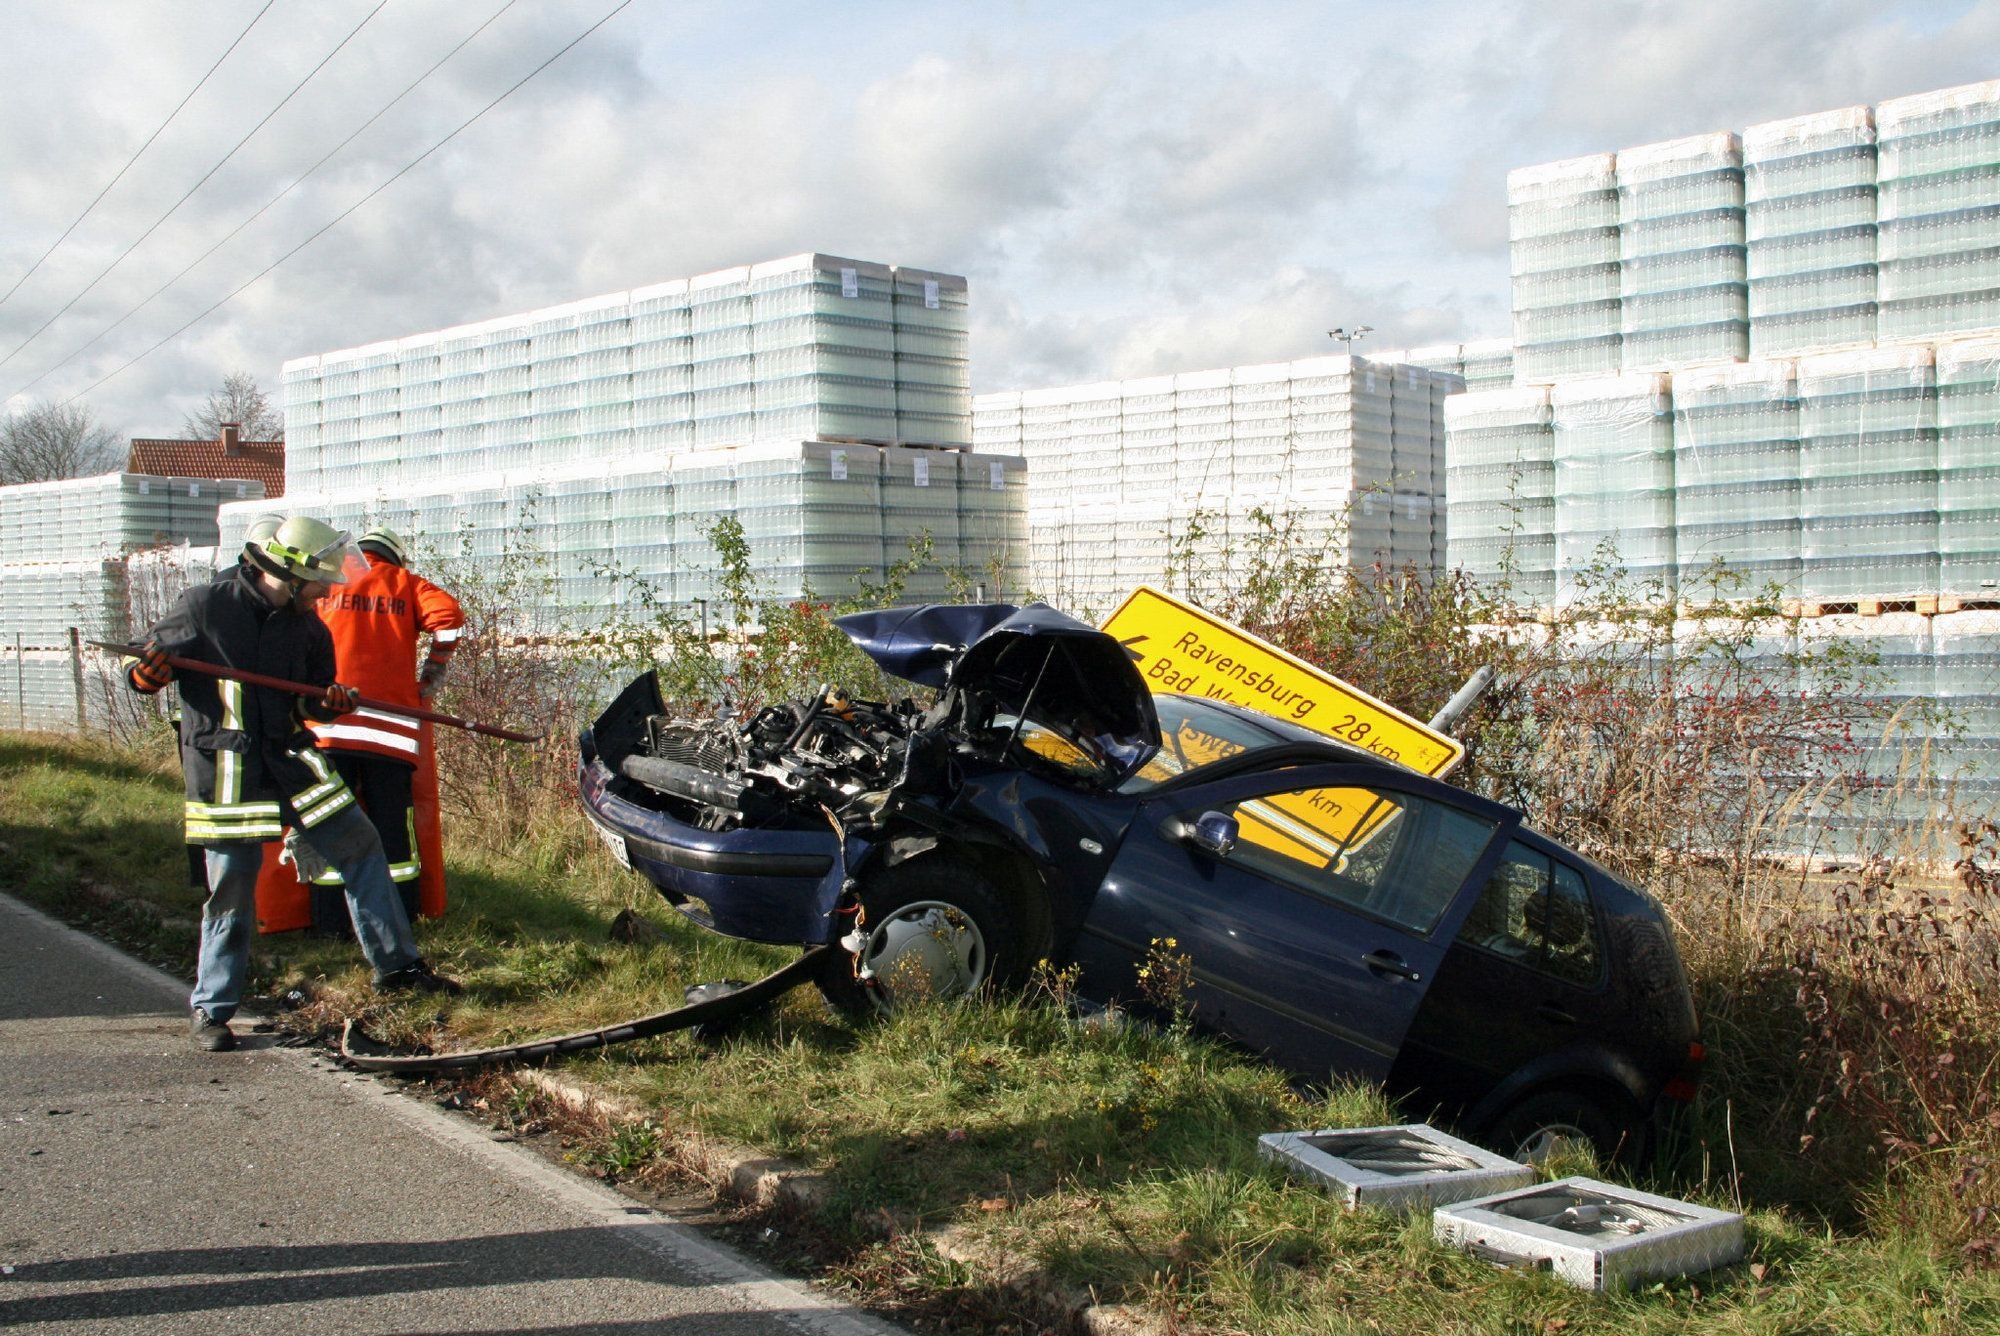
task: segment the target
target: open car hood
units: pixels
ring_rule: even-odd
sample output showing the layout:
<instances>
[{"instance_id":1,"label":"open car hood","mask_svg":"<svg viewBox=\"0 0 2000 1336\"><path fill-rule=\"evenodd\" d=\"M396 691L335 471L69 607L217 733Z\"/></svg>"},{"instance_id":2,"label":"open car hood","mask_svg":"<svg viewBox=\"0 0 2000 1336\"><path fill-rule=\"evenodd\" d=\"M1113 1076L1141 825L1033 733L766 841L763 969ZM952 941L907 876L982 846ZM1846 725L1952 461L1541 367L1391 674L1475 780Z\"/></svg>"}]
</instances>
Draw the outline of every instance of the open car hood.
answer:
<instances>
[{"instance_id":1,"label":"open car hood","mask_svg":"<svg viewBox=\"0 0 2000 1336\"><path fill-rule=\"evenodd\" d=\"M1024 608L1008 604L935 605L853 614L836 619L835 624L884 671L915 683L982 697L1001 713L1025 716L1050 725L1066 735L1095 742L1122 779L1150 759L1159 746L1159 725L1152 697L1129 654L1111 636L1046 605L1037 602Z\"/></svg>"}]
</instances>

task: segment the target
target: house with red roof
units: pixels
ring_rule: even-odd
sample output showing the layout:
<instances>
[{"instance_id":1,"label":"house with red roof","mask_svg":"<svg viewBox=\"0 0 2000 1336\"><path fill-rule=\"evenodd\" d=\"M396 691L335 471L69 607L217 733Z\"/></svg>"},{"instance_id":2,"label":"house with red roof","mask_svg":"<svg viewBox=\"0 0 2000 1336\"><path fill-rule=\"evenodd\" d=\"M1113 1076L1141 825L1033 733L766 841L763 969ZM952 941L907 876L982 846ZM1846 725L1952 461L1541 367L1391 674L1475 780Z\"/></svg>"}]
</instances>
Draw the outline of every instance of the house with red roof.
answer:
<instances>
[{"instance_id":1,"label":"house with red roof","mask_svg":"<svg viewBox=\"0 0 2000 1336\"><path fill-rule=\"evenodd\" d=\"M218 440L132 438L126 468L127 472L167 477L244 479L262 482L265 498L281 496L285 490L285 445L284 441L242 441L238 423L224 423Z\"/></svg>"}]
</instances>

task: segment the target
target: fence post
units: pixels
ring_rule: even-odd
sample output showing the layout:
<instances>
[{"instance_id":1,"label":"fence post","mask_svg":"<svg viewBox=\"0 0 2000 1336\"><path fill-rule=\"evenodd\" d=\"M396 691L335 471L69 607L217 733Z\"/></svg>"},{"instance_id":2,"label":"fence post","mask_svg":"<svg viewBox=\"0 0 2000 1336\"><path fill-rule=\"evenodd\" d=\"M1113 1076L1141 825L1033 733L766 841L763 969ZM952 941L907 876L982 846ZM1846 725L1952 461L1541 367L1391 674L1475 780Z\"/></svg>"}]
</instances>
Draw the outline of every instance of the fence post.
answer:
<instances>
[{"instance_id":1,"label":"fence post","mask_svg":"<svg viewBox=\"0 0 2000 1336\"><path fill-rule=\"evenodd\" d=\"M85 682L79 629L71 626L68 630L71 651L77 732L81 735L87 731Z\"/></svg>"},{"instance_id":2,"label":"fence post","mask_svg":"<svg viewBox=\"0 0 2000 1336\"><path fill-rule=\"evenodd\" d=\"M26 731L25 692L25 672L22 633L17 631L16 636L17 696L17 725L21 730Z\"/></svg>"}]
</instances>

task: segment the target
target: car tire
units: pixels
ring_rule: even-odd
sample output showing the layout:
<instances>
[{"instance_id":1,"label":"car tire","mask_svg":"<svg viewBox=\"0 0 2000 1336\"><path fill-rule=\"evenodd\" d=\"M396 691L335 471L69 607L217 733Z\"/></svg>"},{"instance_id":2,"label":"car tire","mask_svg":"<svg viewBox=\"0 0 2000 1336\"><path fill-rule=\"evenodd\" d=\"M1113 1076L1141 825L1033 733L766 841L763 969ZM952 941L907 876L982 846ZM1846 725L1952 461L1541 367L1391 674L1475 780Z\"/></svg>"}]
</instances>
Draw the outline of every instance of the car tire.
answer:
<instances>
[{"instance_id":1,"label":"car tire","mask_svg":"<svg viewBox=\"0 0 2000 1336\"><path fill-rule=\"evenodd\" d=\"M1582 1089L1558 1088L1534 1092L1517 1101L1495 1119L1483 1140L1494 1150L1520 1162L1539 1165L1567 1143L1589 1143L1602 1166L1637 1164L1645 1150L1644 1122L1624 1096Z\"/></svg>"},{"instance_id":2,"label":"car tire","mask_svg":"<svg viewBox=\"0 0 2000 1336\"><path fill-rule=\"evenodd\" d=\"M966 995L989 986L1014 986L1027 968L1016 923L991 883L981 874L953 859L917 858L886 869L862 889L864 947L859 954L840 948L830 953L815 982L834 1009L856 1018L885 1015L893 1009L899 978L905 991L916 985L940 999Z\"/></svg>"}]
</instances>

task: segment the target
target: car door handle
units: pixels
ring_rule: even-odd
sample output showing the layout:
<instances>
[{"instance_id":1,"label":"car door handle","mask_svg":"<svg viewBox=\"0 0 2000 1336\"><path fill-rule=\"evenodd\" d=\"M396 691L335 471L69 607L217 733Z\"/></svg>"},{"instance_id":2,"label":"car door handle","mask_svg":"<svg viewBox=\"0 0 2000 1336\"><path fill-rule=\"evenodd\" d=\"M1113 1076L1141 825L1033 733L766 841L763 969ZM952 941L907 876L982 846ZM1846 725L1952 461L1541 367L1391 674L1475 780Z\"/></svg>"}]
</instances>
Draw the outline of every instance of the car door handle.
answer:
<instances>
[{"instance_id":1,"label":"car door handle","mask_svg":"<svg viewBox=\"0 0 2000 1336\"><path fill-rule=\"evenodd\" d=\"M1536 1014L1543 1020L1552 1024L1565 1025L1572 1025L1576 1023L1576 1016L1559 1006L1552 1003L1545 1003L1538 1006Z\"/></svg>"},{"instance_id":2,"label":"car door handle","mask_svg":"<svg viewBox=\"0 0 2000 1336\"><path fill-rule=\"evenodd\" d=\"M1421 982L1421 974L1406 964L1400 957L1386 950L1377 950L1362 957L1363 963L1372 971L1393 974L1414 982Z\"/></svg>"}]
</instances>

